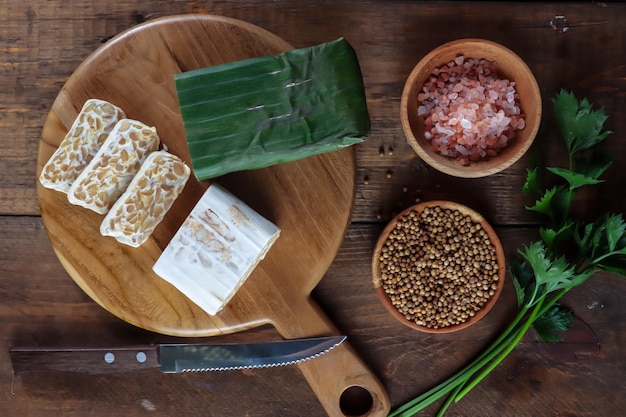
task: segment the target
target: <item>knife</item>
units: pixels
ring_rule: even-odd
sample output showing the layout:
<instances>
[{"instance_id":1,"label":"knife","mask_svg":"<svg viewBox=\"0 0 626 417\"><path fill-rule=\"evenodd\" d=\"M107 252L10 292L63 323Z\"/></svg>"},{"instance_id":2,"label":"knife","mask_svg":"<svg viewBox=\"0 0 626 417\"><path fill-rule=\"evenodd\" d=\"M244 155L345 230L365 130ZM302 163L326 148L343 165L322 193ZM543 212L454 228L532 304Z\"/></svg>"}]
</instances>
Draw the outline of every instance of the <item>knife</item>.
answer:
<instances>
[{"instance_id":1,"label":"knife","mask_svg":"<svg viewBox=\"0 0 626 417\"><path fill-rule=\"evenodd\" d=\"M137 370L156 367L165 373L175 373L201 371L231 370L253 368L262 368L289 365L312 359L329 351L343 342L347 336L325 337L242 344L235 343L225 344L168 344L122 347L101 348L45 347L13 347L9 350L15 375L41 370L89 373L94 374Z\"/></svg>"}]
</instances>

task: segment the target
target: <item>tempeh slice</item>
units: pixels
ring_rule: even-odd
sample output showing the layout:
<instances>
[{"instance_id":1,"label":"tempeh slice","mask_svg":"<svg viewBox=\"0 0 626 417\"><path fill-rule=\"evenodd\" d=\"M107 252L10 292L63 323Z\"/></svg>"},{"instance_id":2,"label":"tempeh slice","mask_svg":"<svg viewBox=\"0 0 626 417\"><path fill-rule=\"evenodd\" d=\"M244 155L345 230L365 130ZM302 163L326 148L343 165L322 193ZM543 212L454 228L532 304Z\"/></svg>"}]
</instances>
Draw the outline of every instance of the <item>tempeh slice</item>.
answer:
<instances>
[{"instance_id":1,"label":"tempeh slice","mask_svg":"<svg viewBox=\"0 0 626 417\"><path fill-rule=\"evenodd\" d=\"M155 128L146 125L138 121L129 119L122 119L116 125L96 155L70 188L68 195L69 202L92 210L100 214L105 214L126 189L148 155L158 149L160 141Z\"/></svg>"},{"instance_id":2,"label":"tempeh slice","mask_svg":"<svg viewBox=\"0 0 626 417\"><path fill-rule=\"evenodd\" d=\"M104 100L96 99L89 99L84 104L77 117L59 146L44 166L39 177L40 184L45 187L67 193L70 187L96 154L117 122L126 117L124 111L118 107Z\"/></svg>"},{"instance_id":3,"label":"tempeh slice","mask_svg":"<svg viewBox=\"0 0 626 417\"><path fill-rule=\"evenodd\" d=\"M144 243L164 217L182 191L190 175L191 170L180 158L166 151L157 151L150 154L123 194L113 205L101 224L100 231L102 235L114 237L119 242L133 247L137 247Z\"/></svg>"},{"instance_id":4,"label":"tempeh slice","mask_svg":"<svg viewBox=\"0 0 626 417\"><path fill-rule=\"evenodd\" d=\"M279 236L280 229L223 188L214 183L209 187L163 252L153 267L155 273L173 285L206 312L213 315L221 311L232 298L268 252Z\"/></svg>"}]
</instances>

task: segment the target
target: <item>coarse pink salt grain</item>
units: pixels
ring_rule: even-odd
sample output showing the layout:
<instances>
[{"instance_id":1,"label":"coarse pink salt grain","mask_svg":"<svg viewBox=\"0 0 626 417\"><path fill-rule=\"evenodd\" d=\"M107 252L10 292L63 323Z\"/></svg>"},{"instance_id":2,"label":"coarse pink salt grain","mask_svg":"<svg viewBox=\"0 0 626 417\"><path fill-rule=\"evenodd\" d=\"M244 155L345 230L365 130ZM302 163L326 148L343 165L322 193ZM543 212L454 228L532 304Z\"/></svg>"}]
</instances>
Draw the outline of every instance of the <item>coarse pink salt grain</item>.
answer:
<instances>
[{"instance_id":1,"label":"coarse pink salt grain","mask_svg":"<svg viewBox=\"0 0 626 417\"><path fill-rule=\"evenodd\" d=\"M438 154L456 159L463 165L495 156L514 138L517 131L525 128L525 120L519 104L519 97L515 89L515 82L499 78L496 63L488 60L475 58L467 59L463 56L458 56L447 64L434 69L418 96L418 116L425 116L425 138L430 141L433 150Z\"/></svg>"}]
</instances>

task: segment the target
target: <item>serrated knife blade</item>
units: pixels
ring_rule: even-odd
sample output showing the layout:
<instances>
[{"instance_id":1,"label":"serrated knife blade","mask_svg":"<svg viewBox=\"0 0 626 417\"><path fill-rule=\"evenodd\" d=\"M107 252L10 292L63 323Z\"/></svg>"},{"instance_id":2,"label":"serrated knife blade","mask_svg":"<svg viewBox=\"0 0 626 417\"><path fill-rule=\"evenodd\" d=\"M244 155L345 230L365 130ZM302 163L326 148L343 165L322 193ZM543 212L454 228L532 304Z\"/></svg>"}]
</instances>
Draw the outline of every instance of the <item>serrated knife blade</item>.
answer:
<instances>
[{"instance_id":1,"label":"serrated knife blade","mask_svg":"<svg viewBox=\"0 0 626 417\"><path fill-rule=\"evenodd\" d=\"M41 370L88 373L94 374L127 371L156 367L165 373L216 371L283 366L294 364L320 356L343 342L347 336L325 337L288 340L269 342L213 344L166 344L139 346L106 348L50 347L14 347L9 350L15 375Z\"/></svg>"}]
</instances>

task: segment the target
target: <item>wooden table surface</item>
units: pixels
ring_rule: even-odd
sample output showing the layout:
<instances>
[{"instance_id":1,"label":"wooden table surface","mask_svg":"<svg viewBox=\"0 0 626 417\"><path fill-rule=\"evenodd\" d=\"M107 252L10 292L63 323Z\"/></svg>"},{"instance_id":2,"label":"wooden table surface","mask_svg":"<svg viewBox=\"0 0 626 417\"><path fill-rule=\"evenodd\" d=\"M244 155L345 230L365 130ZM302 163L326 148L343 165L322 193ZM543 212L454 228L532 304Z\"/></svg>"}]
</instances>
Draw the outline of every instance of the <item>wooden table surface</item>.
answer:
<instances>
[{"instance_id":1,"label":"wooden table surface","mask_svg":"<svg viewBox=\"0 0 626 417\"><path fill-rule=\"evenodd\" d=\"M426 335L411 330L395 321L379 303L371 281L370 259L375 240L390 216L418 200L450 199L479 210L496 229L509 255L537 237L538 218L523 208L534 201L520 194L530 154L503 172L484 179L458 179L437 172L420 162L406 142L399 120L400 95L407 75L420 58L441 43L464 37L482 37L504 44L523 58L535 74L542 94L544 116L535 147L550 165L564 163L564 150L555 128L550 99L563 87L605 108L609 118L606 127L616 132L601 146L615 158L604 183L581 193L576 215L591 219L607 211L623 212L626 205L623 181L626 176L626 145L622 144L626 129L626 3L497 3L392 1L157 1L1 0L0 9L0 243L0 416L322 416L327 415L297 367L212 373L167 375L151 370L101 376L44 372L14 376L8 352L9 346L119 345L207 340L174 338L136 328L112 316L82 292L62 267L51 247L39 213L35 172L37 149L45 117L62 86L83 59L109 38L144 21L176 14L209 13L245 20L274 33L296 47L305 47L344 36L354 47L360 59L372 122L372 137L357 146L358 180L352 223L333 264L312 295L383 384L394 408L441 381L477 354L494 337L515 311L515 294L509 280L495 309L473 328L446 335ZM622 347L626 341L626 281L603 273L568 294L563 301L581 320L585 345L546 345L530 334L488 378L448 412L452 416L626 416L626 356ZM213 337L213 341L252 341L277 339L277 331L267 326L236 334ZM418 415L435 415L435 406Z\"/></svg>"}]
</instances>

